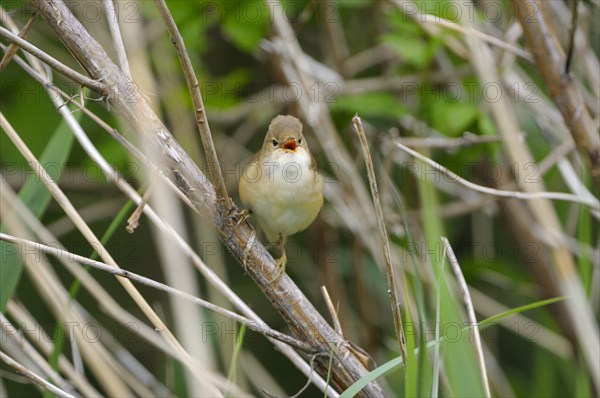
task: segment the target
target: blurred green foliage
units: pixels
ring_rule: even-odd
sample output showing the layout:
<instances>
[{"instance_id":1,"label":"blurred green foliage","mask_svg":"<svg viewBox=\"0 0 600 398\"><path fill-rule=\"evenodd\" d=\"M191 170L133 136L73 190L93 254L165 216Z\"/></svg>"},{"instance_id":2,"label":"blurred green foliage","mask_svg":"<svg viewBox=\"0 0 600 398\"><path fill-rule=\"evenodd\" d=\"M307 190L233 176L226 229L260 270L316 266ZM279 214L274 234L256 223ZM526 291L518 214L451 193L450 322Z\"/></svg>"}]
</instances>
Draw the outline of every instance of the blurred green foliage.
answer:
<instances>
[{"instance_id":1,"label":"blurred green foliage","mask_svg":"<svg viewBox=\"0 0 600 398\"><path fill-rule=\"evenodd\" d=\"M332 16L342 27L351 56L383 43L394 55L394 59L382 61L362 71L352 79L411 77L401 88L379 89L355 93L336 87L328 102L332 117L348 149L359 158L350 124L351 117L358 113L378 134L373 135L372 149L384 164L389 153L380 152L382 137L392 128L397 128L399 136L414 136L415 132L398 123L404 115L414 116L443 137L460 137L466 131L479 135L496 135L497 131L486 101L493 95L494 86L485 92L468 61L448 51L444 39L461 37L457 33L444 30L433 36L399 10L381 2L338 0L332 3L288 0L282 3L305 52L334 70L335 64L324 24ZM183 36L200 82L209 122L212 114L234 109L244 104L262 89L283 84L280 74L261 47L271 34L269 7L264 2L232 1L188 1L170 0L168 4ZM524 256L515 245L514 239L496 216L490 226L494 255L493 263L474 244L474 222L470 214L441 220L437 211L449 201L449 194L437 191L434 184L421 184L395 165L389 173L393 181L402 191L408 208L416 213L429 245L434 247L440 235L449 236L469 282L511 308L535 300L539 292L533 281ZM518 334L503 333L491 346L516 395L560 396L578 394L585 397L591 390L582 365L573 360L561 360ZM1 73L0 109L38 157L46 148L60 121L55 109L45 97L44 90L13 62ZM359 320L358 327L373 330L369 347L381 364L398 355L391 338L385 279L371 257L362 251L359 259L364 261L365 295L372 295L376 307L371 320ZM487 183L480 173L487 163L505 159L496 143L465 148L455 151L433 150L429 155L456 173L474 182ZM480 392L473 360L462 344L456 344L447 351L450 379L466 381L455 392L474 395ZM154 249L148 246L149 226L143 221L139 233L127 238L146 248L133 253L122 248L116 257L129 259L130 269L162 280ZM130 170L129 157L122 147L93 123L83 117L85 130L106 158L137 184L139 176ZM331 232L339 242L337 270L342 285L354 285L355 238L346 230ZM232 274L232 283L246 300L261 309L261 315L269 321L278 322L278 317L229 257L223 256ZM528 147L539 161L550 151L544 133L529 115L521 117ZM290 272L318 303L321 299L317 292L325 276L312 270L295 270ZM0 134L0 162L4 171L15 165L25 167L21 157L4 134ZM59 51L61 44L46 26L39 22L32 31L30 39L41 47ZM598 226L590 223L589 211L583 209L577 234L582 242L592 246L598 240ZM265 362L274 361L281 370L286 386L300 384L304 379L276 354L265 354ZM451 1L416 2L417 6L428 13L453 20ZM163 370L173 365L160 355L150 355L143 344L138 344L136 354L147 359L151 368ZM177 110L192 122L193 115L187 89L182 85L175 88L176 102L186 109ZM115 193L76 191L72 193L78 207ZM67 161L71 167L82 168L91 163L86 154L75 144ZM140 2L141 18L150 27L159 19L152 2ZM104 104L87 101L89 107L111 125L120 127L114 115L105 109ZM550 312L541 309L527 315L560 333ZM30 304L38 299L25 277L16 292ZM78 234L72 233L65 237L75 252L88 253L87 246ZM217 138L232 137L239 125L211 125ZM582 260L579 267L589 293L592 284L593 264ZM543 179L553 191L567 190L553 169ZM444 291L443 311L448 319L457 320L449 291ZM49 224L63 215L56 205L52 203L41 221ZM119 299L127 300L110 276L98 276L102 282L115 290ZM399 372L388 382L398 391L414 391L402 383ZM556 207L562 220L566 220L573 211L568 204L558 203ZM247 148L258 148L266 125L250 139ZM305 235L292 238L309 252L314 244ZM176 365L174 385L184 392L182 371ZM80 94L57 76L56 83L74 95ZM255 341L257 348L254 352L263 355L269 344ZM361 299L351 290L349 302L359 308ZM168 40L161 26L151 40ZM168 110L171 99L159 98L161 110ZM101 231L112 220L102 220L92 226ZM323 151L313 149L321 164L327 164ZM296 103L285 103L285 112L297 112ZM151 55L157 58L174 56L170 47L164 46L170 52ZM503 0L500 5L506 13L511 3ZM533 70L533 66L522 63L524 70ZM397 238L406 248L409 243L403 238ZM154 43L145 43L151 52ZM105 184L101 176L94 182ZM148 292L159 301L160 295ZM342 311L356 312L356 307ZM317 394L312 387L307 394ZM64 138L65 149L70 139ZM40 304L40 312L48 311ZM83 293L83 300L92 300Z\"/></svg>"}]
</instances>

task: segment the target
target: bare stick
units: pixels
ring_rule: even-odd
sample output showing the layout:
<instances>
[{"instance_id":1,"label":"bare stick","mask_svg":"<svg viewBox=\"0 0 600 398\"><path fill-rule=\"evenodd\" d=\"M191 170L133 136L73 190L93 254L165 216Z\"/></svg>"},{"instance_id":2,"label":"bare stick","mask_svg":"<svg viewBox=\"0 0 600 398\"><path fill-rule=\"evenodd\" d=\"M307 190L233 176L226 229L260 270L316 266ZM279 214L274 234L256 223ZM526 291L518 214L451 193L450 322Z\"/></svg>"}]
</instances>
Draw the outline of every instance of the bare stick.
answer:
<instances>
[{"instance_id":1,"label":"bare stick","mask_svg":"<svg viewBox=\"0 0 600 398\"><path fill-rule=\"evenodd\" d=\"M45 358L34 348L21 332L22 331L16 329L9 320L3 313L0 313L0 325L4 332L3 343L7 344L6 336L12 336L12 344L19 346L21 352L34 362L43 372L48 377L56 383L59 388L70 393L76 393L72 386L70 386L56 370L52 368Z\"/></svg>"},{"instance_id":2,"label":"bare stick","mask_svg":"<svg viewBox=\"0 0 600 398\"><path fill-rule=\"evenodd\" d=\"M202 307L246 325L249 329L280 341L300 350L307 353L314 353L315 349L309 345L303 342L263 325L259 325L252 320L214 304L172 287L135 273L119 268L115 268L105 263L97 261L60 249L10 235L4 233L0 233L0 240L8 242L16 245L23 250L30 249L53 255L58 258L66 258L70 262L77 262L114 275L126 278L139 283L188 300Z\"/></svg>"},{"instance_id":3,"label":"bare stick","mask_svg":"<svg viewBox=\"0 0 600 398\"><path fill-rule=\"evenodd\" d=\"M106 19L113 41L113 45L117 54L118 63L122 71L132 80L132 78L127 56L118 22L118 15L115 11L115 5L112 0L103 0L104 7L106 12Z\"/></svg>"},{"instance_id":4,"label":"bare stick","mask_svg":"<svg viewBox=\"0 0 600 398\"><path fill-rule=\"evenodd\" d=\"M518 47L503 41L493 36L487 34L476 29L465 27L441 17L429 14L416 14L413 12L409 12L408 15L409 15L419 22L442 26L449 29L468 35L476 36L485 41L496 46L512 53L533 63L534 60L531 53ZM405 2L399 1L395 1L396 5L400 8L404 10L404 6Z\"/></svg>"},{"instance_id":5,"label":"bare stick","mask_svg":"<svg viewBox=\"0 0 600 398\"><path fill-rule=\"evenodd\" d=\"M332 318L333 326L335 331L343 338L343 334L340 322L337 313L336 309L327 290L326 286L321 286L321 291L328 309Z\"/></svg>"},{"instance_id":6,"label":"bare stick","mask_svg":"<svg viewBox=\"0 0 600 398\"><path fill-rule=\"evenodd\" d=\"M512 191L500 190L482 186L470 182L460 177L448 169L429 158L395 141L397 146L406 152L428 164L436 170L441 172L458 183L476 191L490 195L502 197L530 200L540 199L542 198L547 199L567 201L586 205L595 210L600 210L600 204L597 200L587 199L576 195L556 192L538 192L528 193L516 191Z\"/></svg>"},{"instance_id":7,"label":"bare stick","mask_svg":"<svg viewBox=\"0 0 600 398\"><path fill-rule=\"evenodd\" d=\"M223 294L237 308L256 323L262 325L266 323L214 273L171 226L163 222L149 205L142 208L148 219L162 230L171 235L182 248L205 278ZM114 129L97 116L82 105L74 101L67 95L54 86L44 76L40 75L17 56L15 60L18 64L48 89L52 89L81 109L136 157L142 161L146 166L158 172L156 166L149 161L141 152L136 149ZM83 147L91 158L95 160L110 180L127 196L139 206L142 200L135 190L109 166L80 129L74 128L74 132ZM338 396L335 390L326 384L325 380L315 372L307 362L295 351L291 347L273 339L273 344L304 374L319 388L333 398ZM166 183L170 185L177 195L191 208L197 211L199 210L182 191L176 188L172 181L163 176ZM255 234L253 228L243 255L247 257L253 245ZM123 323L123 318L115 317L119 320ZM52 94L49 98L56 98ZM100 300L106 304L107 300ZM151 336L145 336L146 340ZM298 296L294 292L294 297Z\"/></svg>"},{"instance_id":8,"label":"bare stick","mask_svg":"<svg viewBox=\"0 0 600 398\"><path fill-rule=\"evenodd\" d=\"M102 259L114 267L119 269L118 265L90 228L81 217L75 208L63 192L54 181L6 119L2 113L0 113L0 125L4 130L7 135L31 166L41 178L42 183L47 187L51 194L65 212L71 218L90 245L95 248L99 247L103 249L99 253ZM172 333L152 308L141 294L129 280L125 279L117 279L127 292L166 341L177 353L179 358L189 369L194 374L198 377L202 377L201 373L189 354L181 345ZM67 124L73 121L66 117ZM77 127L70 125L70 127Z\"/></svg>"},{"instance_id":9,"label":"bare stick","mask_svg":"<svg viewBox=\"0 0 600 398\"><path fill-rule=\"evenodd\" d=\"M408 137L396 138L395 141L410 147L433 148L450 149L454 149L473 146L486 143L502 142L502 137L493 135L491 136L480 136L469 132L465 132L462 137L455 138L441 137Z\"/></svg>"},{"instance_id":10,"label":"bare stick","mask_svg":"<svg viewBox=\"0 0 600 398\"><path fill-rule=\"evenodd\" d=\"M361 120L357 115L352 119L355 130L359 136L367 170L373 202L377 218L382 249L384 254L387 280L390 291L390 295L392 311L396 333L402 359L402 363L406 366L406 349L405 340L400 309L400 303L389 246L383 213L381 206L375 173L366 137Z\"/></svg>"},{"instance_id":11,"label":"bare stick","mask_svg":"<svg viewBox=\"0 0 600 398\"><path fill-rule=\"evenodd\" d=\"M92 77L105 79L112 89L107 98L111 108L128 123L137 134L148 136L159 149L167 168L165 175L187 196L194 209L214 228L225 245L240 264L252 233L251 228L245 223L238 225L234 219L224 218L215 188L189 156L174 139L144 98L138 91L132 93L130 88L131 82L109 58L103 48L90 35L61 0L32 0L32 2L66 46ZM344 344L340 344L340 339L294 282L286 275L271 283L277 272L275 261L262 244L255 242L247 252L245 263L249 274L281 315L290 328L292 334L301 340L307 341L323 350L333 352L333 364L331 368L331 386L342 391L368 372L364 365ZM318 356L315 360L316 371L321 375L327 375L329 360L324 356ZM383 396L383 392L377 382L372 382L359 395ZM301 365L307 375L310 371L308 365ZM196 254L188 247L189 252L200 262ZM325 384L317 379L323 389Z\"/></svg>"},{"instance_id":12,"label":"bare stick","mask_svg":"<svg viewBox=\"0 0 600 398\"><path fill-rule=\"evenodd\" d=\"M0 62L0 71L2 71L11 60L20 47L12 42L7 49L4 56ZM18 36L24 39L36 18L37 12L34 12L23 28L21 30ZM4 8L0 7L0 17L4 20L8 22L9 20L4 16L7 16L6 12Z\"/></svg>"},{"instance_id":13,"label":"bare stick","mask_svg":"<svg viewBox=\"0 0 600 398\"><path fill-rule=\"evenodd\" d=\"M0 350L0 360L17 371L19 373L23 375L34 383L56 395L62 398L74 398L76 397L60 389L54 385L48 382L44 379L23 366L23 365L16 361L6 354Z\"/></svg>"},{"instance_id":14,"label":"bare stick","mask_svg":"<svg viewBox=\"0 0 600 398\"><path fill-rule=\"evenodd\" d=\"M480 366L482 381L488 398L491 396L485 364L478 325L474 310L473 304L469 292L468 287L450 243L446 237L441 237L448 259L456 278L467 310L467 314L473 330L476 349Z\"/></svg>"},{"instance_id":15,"label":"bare stick","mask_svg":"<svg viewBox=\"0 0 600 398\"><path fill-rule=\"evenodd\" d=\"M142 213L144 208L149 200L152 187L150 186L143 195L140 203L128 219L126 229L128 233L133 233L139 224L139 219Z\"/></svg>"},{"instance_id":16,"label":"bare stick","mask_svg":"<svg viewBox=\"0 0 600 398\"><path fill-rule=\"evenodd\" d=\"M108 88L103 83L89 78L70 68L28 42L4 28L0 26L0 36L8 41L17 45L53 68L62 74L83 86L91 89L103 95L108 92Z\"/></svg>"},{"instance_id":17,"label":"bare stick","mask_svg":"<svg viewBox=\"0 0 600 398\"><path fill-rule=\"evenodd\" d=\"M192 64L187 53L183 39L171 14L164 0L155 0L155 3L166 25L176 50L177 55L182 65L183 71L193 102L195 118L201 137L207 160L211 181L215 186L219 200L223 200L225 209L229 210L231 206L215 147L213 141L209 125L205 114L205 110L199 87L199 84L194 72Z\"/></svg>"}]
</instances>

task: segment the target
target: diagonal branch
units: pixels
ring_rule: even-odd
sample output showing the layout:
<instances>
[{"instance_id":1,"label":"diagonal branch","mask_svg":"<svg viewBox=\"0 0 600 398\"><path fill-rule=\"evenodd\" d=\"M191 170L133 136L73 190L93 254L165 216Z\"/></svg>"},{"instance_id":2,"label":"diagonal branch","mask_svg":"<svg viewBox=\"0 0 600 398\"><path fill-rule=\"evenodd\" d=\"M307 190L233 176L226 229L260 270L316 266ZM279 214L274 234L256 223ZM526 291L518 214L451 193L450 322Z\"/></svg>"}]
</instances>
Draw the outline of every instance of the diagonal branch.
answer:
<instances>
[{"instance_id":1,"label":"diagonal branch","mask_svg":"<svg viewBox=\"0 0 600 398\"><path fill-rule=\"evenodd\" d=\"M55 32L92 78L101 79L113 90L107 95L108 104L139 134L145 135L156 145L166 167L165 173L188 198L196 211L214 227L220 238L239 263L244 257L248 273L278 311L288 325L293 335L327 355L318 355L315 360L316 371L326 377L329 367L329 352L332 352L331 383L339 390L345 389L368 372L360 360L326 322L293 281L286 275L276 279L277 269L274 259L260 243L247 244L253 232L248 224L237 225L235 218L224 216L220 209L215 188L197 166L174 139L127 76L112 62L98 42L93 39L61 0L33 0L32 2ZM383 392L377 383L373 382L361 391L360 396L383 396Z\"/></svg>"}]
</instances>

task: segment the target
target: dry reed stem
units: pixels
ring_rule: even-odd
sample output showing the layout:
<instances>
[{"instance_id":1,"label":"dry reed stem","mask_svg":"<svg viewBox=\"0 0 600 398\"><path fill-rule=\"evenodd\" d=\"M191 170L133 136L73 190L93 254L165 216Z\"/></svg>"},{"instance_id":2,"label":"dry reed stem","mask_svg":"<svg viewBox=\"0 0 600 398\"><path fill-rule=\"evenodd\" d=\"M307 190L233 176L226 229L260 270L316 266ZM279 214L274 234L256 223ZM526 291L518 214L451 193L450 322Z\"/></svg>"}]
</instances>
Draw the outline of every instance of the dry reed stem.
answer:
<instances>
[{"instance_id":1,"label":"dry reed stem","mask_svg":"<svg viewBox=\"0 0 600 398\"><path fill-rule=\"evenodd\" d=\"M41 329L41 325L19 304L12 300L10 300L7 305L6 310L8 315L23 328L23 333L28 336L38 347L43 354L49 357L54 349L54 345L44 339L37 338L36 331ZM77 372L74 367L62 353L58 358L58 366L62 373L68 378L69 382L81 392L85 396L101 396L100 392L94 388L84 375Z\"/></svg>"},{"instance_id":2,"label":"dry reed stem","mask_svg":"<svg viewBox=\"0 0 600 398\"><path fill-rule=\"evenodd\" d=\"M234 320L245 325L251 330L280 341L306 353L314 353L314 348L303 342L263 325L258 325L252 320L214 304L162 283L121 268L115 268L107 264L97 261L54 247L49 246L3 233L0 233L0 240L14 244L23 249L23 248L50 254L58 258L66 258L70 262L74 262L87 265L96 269L137 282L155 289L163 291L174 296L180 297L204 308Z\"/></svg>"},{"instance_id":3,"label":"dry reed stem","mask_svg":"<svg viewBox=\"0 0 600 398\"><path fill-rule=\"evenodd\" d=\"M30 380L37 385L46 390L62 398L76 398L75 396L68 393L62 390L56 386L48 382L44 379L28 369L4 353L5 352L0 351L0 360L9 366L13 368L16 372L21 374Z\"/></svg>"},{"instance_id":4,"label":"dry reed stem","mask_svg":"<svg viewBox=\"0 0 600 398\"><path fill-rule=\"evenodd\" d=\"M127 91L132 84L117 67L107 57L105 52L73 16L62 1L55 0L47 1L34 0L35 5L49 24L90 75L97 78L103 77L113 90L107 97L109 104L140 134L147 134L159 149L168 168L168 175L183 193L188 196L196 211L213 225L222 240L238 261L242 259L251 231L247 224L237 225L234 219L226 218L219 209L218 198L213 186L208 182L204 175L175 141L142 97ZM363 365L343 344L339 344L331 328L286 274L275 283L270 283L276 274L275 261L262 245L255 243L248 253L247 265L249 274L281 314L297 337L317 346L324 352L329 352L333 346L334 364L332 371L333 385L340 389L344 389L367 372ZM320 356L315 362L320 375L327 375L328 359ZM366 394L373 388L378 396L383 394L375 382L361 393Z\"/></svg>"},{"instance_id":5,"label":"dry reed stem","mask_svg":"<svg viewBox=\"0 0 600 398\"><path fill-rule=\"evenodd\" d=\"M485 363L478 324L475 313L472 301L467 284L456 257L450 244L447 238L441 237L446 254L456 279L466 308L468 318L474 332L475 345L482 379L486 395L488 398L491 396Z\"/></svg>"},{"instance_id":6,"label":"dry reed stem","mask_svg":"<svg viewBox=\"0 0 600 398\"><path fill-rule=\"evenodd\" d=\"M597 324L594 320L594 316L588 303L572 257L568 250L558 239L561 234L562 227L555 208L546 198L526 202L537 222L548 236L550 240L549 251L553 258L553 267L549 270L552 282L563 295L572 297L563 303L568 309L569 322L573 325L579 342L587 344L587 348L584 353L589 370L592 375L600 375L600 357L591 354L600 351L599 332ZM490 109L500 132L504 139L504 148L509 159L520 168L517 172L525 172L526 165L534 163L534 159L528 147L518 144L517 133L521 130L513 106L509 103L508 96L503 96L499 100L490 104ZM466 37L470 49L471 59L481 83L486 84L500 81L497 69L493 62L493 56L489 47L475 36ZM534 182L519 180L519 184L522 189L530 193L543 193L545 189L543 181L539 180ZM591 377L596 389L600 388L600 377ZM467 24L472 23L463 14L463 22ZM465 8L467 3L456 3ZM585 134L592 134L592 130L588 130Z\"/></svg>"},{"instance_id":7,"label":"dry reed stem","mask_svg":"<svg viewBox=\"0 0 600 398\"><path fill-rule=\"evenodd\" d=\"M85 87L87 87L102 95L108 92L108 87L104 84L85 76L63 64L43 51L4 28L0 26L0 36L12 43L17 45L24 50L28 52L53 68L63 75Z\"/></svg>"},{"instance_id":8,"label":"dry reed stem","mask_svg":"<svg viewBox=\"0 0 600 398\"><path fill-rule=\"evenodd\" d=\"M0 124L8 136L28 162L32 168L40 177L42 182L48 189L53 197L73 221L90 245L95 248L102 248L98 252L101 258L107 263L116 268L120 268L118 265L90 228L81 217L70 201L53 180L5 118L3 114L0 114ZM162 336L175 350L178 354L178 358L187 366L190 371L201 377L201 373L197 363L195 363L164 323L131 282L126 279L119 278L118 280L132 298ZM77 126L69 126L75 129ZM69 117L66 122L69 123Z\"/></svg>"},{"instance_id":9,"label":"dry reed stem","mask_svg":"<svg viewBox=\"0 0 600 398\"><path fill-rule=\"evenodd\" d=\"M195 119L200 133L208 165L209 175L217 193L218 199L223 202L222 205L226 211L230 211L233 205L229 198L221 170L220 165L212 137L199 87L199 83L196 77L182 37L174 20L164 0L155 0L155 4L167 28L178 57L182 65L183 72L191 95L194 108Z\"/></svg>"},{"instance_id":10,"label":"dry reed stem","mask_svg":"<svg viewBox=\"0 0 600 398\"><path fill-rule=\"evenodd\" d=\"M392 313L395 327L396 335L399 346L402 359L402 363L406 366L406 342L402 322L399 293L394 270L391 258L389 243L382 209L379 194L374 168L367 140L360 117L356 116L352 119L356 131L359 137L367 171L375 211L378 224L379 236L381 241L381 245L385 260L385 267L390 297Z\"/></svg>"},{"instance_id":11,"label":"dry reed stem","mask_svg":"<svg viewBox=\"0 0 600 398\"><path fill-rule=\"evenodd\" d=\"M501 190L487 187L472 183L460 177L440 164L396 141L395 144L404 151L428 164L438 171L446 175L454 181L475 191L489 195L507 198L513 198L525 200L531 200L544 199L559 200L582 204L588 206L593 210L600 211L600 202L596 199L590 199L571 194L556 192L537 192L529 193L525 192Z\"/></svg>"},{"instance_id":12,"label":"dry reed stem","mask_svg":"<svg viewBox=\"0 0 600 398\"><path fill-rule=\"evenodd\" d=\"M11 43L6 50L5 53L0 62L0 72L6 67L20 48L17 44ZM36 18L38 12L34 12L24 26L20 31L18 36L24 40L28 32ZM8 17L8 13L0 5L0 19L4 21L11 29L16 30L16 26L11 26L12 21Z\"/></svg>"}]
</instances>

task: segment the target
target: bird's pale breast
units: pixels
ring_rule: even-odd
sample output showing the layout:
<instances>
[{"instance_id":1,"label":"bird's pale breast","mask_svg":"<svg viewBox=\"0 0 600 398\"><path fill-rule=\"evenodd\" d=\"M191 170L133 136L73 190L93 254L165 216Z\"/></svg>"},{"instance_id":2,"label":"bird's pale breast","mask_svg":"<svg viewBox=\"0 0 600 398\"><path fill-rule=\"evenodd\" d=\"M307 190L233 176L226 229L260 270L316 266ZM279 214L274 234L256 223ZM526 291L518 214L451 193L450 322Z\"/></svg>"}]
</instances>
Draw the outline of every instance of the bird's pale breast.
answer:
<instances>
[{"instance_id":1,"label":"bird's pale breast","mask_svg":"<svg viewBox=\"0 0 600 398\"><path fill-rule=\"evenodd\" d=\"M281 154L275 154L263 162L249 165L245 170L240 183L240 196L244 205L252 210L256 216L269 241L275 241L280 233L286 236L294 234L305 229L314 221L323 203L323 179L316 170L310 168L312 160L307 152L303 150L296 153L288 152Z\"/></svg>"}]
</instances>

